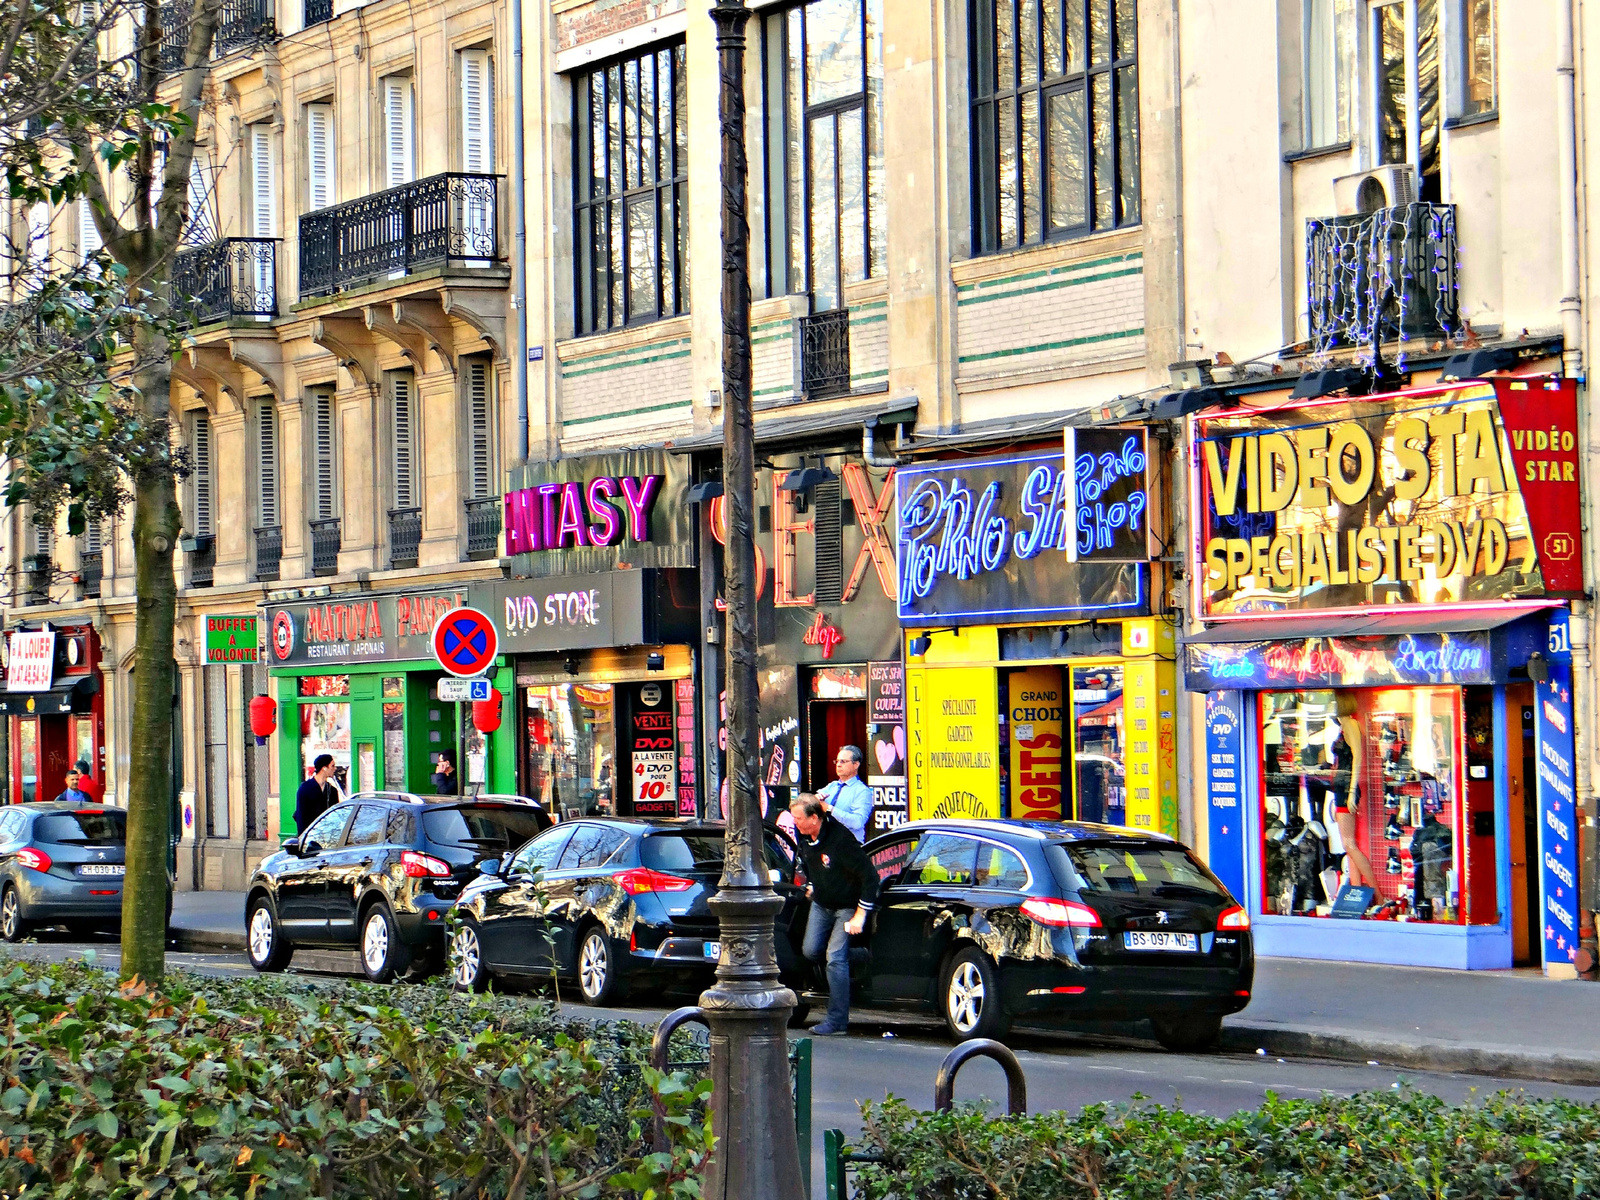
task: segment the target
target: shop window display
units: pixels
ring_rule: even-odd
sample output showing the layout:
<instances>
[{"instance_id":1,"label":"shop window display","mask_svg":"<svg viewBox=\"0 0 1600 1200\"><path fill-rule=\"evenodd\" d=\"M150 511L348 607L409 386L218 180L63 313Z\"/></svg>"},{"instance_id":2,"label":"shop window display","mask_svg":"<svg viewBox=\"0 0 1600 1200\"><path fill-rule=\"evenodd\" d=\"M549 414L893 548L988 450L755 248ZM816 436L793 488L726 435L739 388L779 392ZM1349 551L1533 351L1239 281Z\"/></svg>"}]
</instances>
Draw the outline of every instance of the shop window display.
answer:
<instances>
[{"instance_id":1,"label":"shop window display","mask_svg":"<svg viewBox=\"0 0 1600 1200\"><path fill-rule=\"evenodd\" d=\"M568 816L615 812L615 740L614 689L608 684L574 683L527 688L527 733L530 768L529 794L540 801L550 812Z\"/></svg>"},{"instance_id":2,"label":"shop window display","mask_svg":"<svg viewBox=\"0 0 1600 1200\"><path fill-rule=\"evenodd\" d=\"M1264 857L1264 911L1275 914L1465 924L1462 830L1462 712L1460 688L1396 688L1321 690L1262 693L1260 707Z\"/></svg>"},{"instance_id":3,"label":"shop window display","mask_svg":"<svg viewBox=\"0 0 1600 1200\"><path fill-rule=\"evenodd\" d=\"M1106 665L1088 668L1072 668L1075 783L1077 820L1126 826L1125 711L1122 666Z\"/></svg>"}]
</instances>

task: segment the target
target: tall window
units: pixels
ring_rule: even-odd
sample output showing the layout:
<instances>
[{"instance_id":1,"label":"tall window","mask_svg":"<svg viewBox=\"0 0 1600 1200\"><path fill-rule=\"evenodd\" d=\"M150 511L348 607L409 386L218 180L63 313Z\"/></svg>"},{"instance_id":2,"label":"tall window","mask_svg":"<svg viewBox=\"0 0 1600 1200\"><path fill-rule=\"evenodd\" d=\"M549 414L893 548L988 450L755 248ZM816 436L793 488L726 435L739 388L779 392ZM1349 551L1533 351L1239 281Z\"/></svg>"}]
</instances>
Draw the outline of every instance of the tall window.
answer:
<instances>
[{"instance_id":1,"label":"tall window","mask_svg":"<svg viewBox=\"0 0 1600 1200\"><path fill-rule=\"evenodd\" d=\"M338 517L335 423L335 401L332 391L317 391L312 393L310 403L313 471L312 520L332 519Z\"/></svg>"},{"instance_id":2,"label":"tall window","mask_svg":"<svg viewBox=\"0 0 1600 1200\"><path fill-rule=\"evenodd\" d=\"M409 509L418 507L418 492L416 474L416 410L415 381L412 372L390 372L390 422L393 499L395 509Z\"/></svg>"},{"instance_id":3,"label":"tall window","mask_svg":"<svg viewBox=\"0 0 1600 1200\"><path fill-rule=\"evenodd\" d=\"M1464 85L1459 114L1468 117L1497 111L1496 32L1496 0L1462 0L1460 10L1461 49Z\"/></svg>"},{"instance_id":4,"label":"tall window","mask_svg":"<svg viewBox=\"0 0 1600 1200\"><path fill-rule=\"evenodd\" d=\"M102 243L95 221L91 202L86 196L78 200L76 208L77 214L77 244L80 264L86 264L101 247Z\"/></svg>"},{"instance_id":5,"label":"tall window","mask_svg":"<svg viewBox=\"0 0 1600 1200\"><path fill-rule=\"evenodd\" d=\"M464 373L468 444L469 499L480 499L497 494L493 445L493 376L491 362L480 358L468 360Z\"/></svg>"},{"instance_id":6,"label":"tall window","mask_svg":"<svg viewBox=\"0 0 1600 1200\"><path fill-rule=\"evenodd\" d=\"M687 150L685 52L682 44L653 50L577 76L574 83L576 322L580 335L688 311L687 244Z\"/></svg>"},{"instance_id":7,"label":"tall window","mask_svg":"<svg viewBox=\"0 0 1600 1200\"><path fill-rule=\"evenodd\" d=\"M1423 201L1439 200L1441 110L1438 0L1386 0L1370 5L1371 58L1374 74L1374 127L1379 163L1413 165Z\"/></svg>"},{"instance_id":8,"label":"tall window","mask_svg":"<svg viewBox=\"0 0 1600 1200\"><path fill-rule=\"evenodd\" d=\"M385 170L385 187L392 187L412 181L415 177L415 160L413 98L414 93L413 80L408 76L389 76L382 80Z\"/></svg>"},{"instance_id":9,"label":"tall window","mask_svg":"<svg viewBox=\"0 0 1600 1200\"><path fill-rule=\"evenodd\" d=\"M211 537L215 531L215 473L214 452L211 422L206 414L197 412L191 416L190 446L191 452L190 501L190 530L195 537Z\"/></svg>"},{"instance_id":10,"label":"tall window","mask_svg":"<svg viewBox=\"0 0 1600 1200\"><path fill-rule=\"evenodd\" d=\"M1350 140L1349 96L1354 67L1355 0L1305 0L1303 14L1304 77L1305 81L1303 148L1314 149L1345 143Z\"/></svg>"},{"instance_id":11,"label":"tall window","mask_svg":"<svg viewBox=\"0 0 1600 1200\"><path fill-rule=\"evenodd\" d=\"M1140 220L1140 179L1135 0L1070 0L1042 5L1039 0L973 0L971 49L974 251L984 253L1134 224Z\"/></svg>"},{"instance_id":12,"label":"tall window","mask_svg":"<svg viewBox=\"0 0 1600 1200\"><path fill-rule=\"evenodd\" d=\"M490 57L485 49L473 49L461 52L459 57L461 92L461 120L462 170L468 173L494 173L493 75Z\"/></svg>"},{"instance_id":13,"label":"tall window","mask_svg":"<svg viewBox=\"0 0 1600 1200\"><path fill-rule=\"evenodd\" d=\"M307 167L307 209L313 211L333 205L336 198L333 109L332 104L319 103L306 105Z\"/></svg>"},{"instance_id":14,"label":"tall window","mask_svg":"<svg viewBox=\"0 0 1600 1200\"><path fill-rule=\"evenodd\" d=\"M282 525L279 498L279 448L278 427L275 408L270 402L259 404L255 411L256 487L256 511L257 527L272 528Z\"/></svg>"},{"instance_id":15,"label":"tall window","mask_svg":"<svg viewBox=\"0 0 1600 1200\"><path fill-rule=\"evenodd\" d=\"M217 239L219 222L216 218L214 176L198 149L190 163L187 191L187 219L182 240L185 245L194 246L208 245Z\"/></svg>"},{"instance_id":16,"label":"tall window","mask_svg":"<svg viewBox=\"0 0 1600 1200\"><path fill-rule=\"evenodd\" d=\"M844 284L883 274L884 262L882 0L814 0L809 4L765 16L763 50L768 295L810 291L816 312L842 308Z\"/></svg>"}]
</instances>

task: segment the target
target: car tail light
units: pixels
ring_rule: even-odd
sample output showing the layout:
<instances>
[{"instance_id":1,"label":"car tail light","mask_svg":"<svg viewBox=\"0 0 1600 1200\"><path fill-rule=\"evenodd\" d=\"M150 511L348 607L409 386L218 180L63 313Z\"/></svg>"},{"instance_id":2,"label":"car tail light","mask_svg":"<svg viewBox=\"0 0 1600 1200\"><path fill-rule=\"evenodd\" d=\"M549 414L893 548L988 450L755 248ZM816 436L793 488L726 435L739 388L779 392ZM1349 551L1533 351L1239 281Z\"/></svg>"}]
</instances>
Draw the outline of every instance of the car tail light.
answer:
<instances>
[{"instance_id":1,"label":"car tail light","mask_svg":"<svg viewBox=\"0 0 1600 1200\"><path fill-rule=\"evenodd\" d=\"M46 872L52 867L52 861L49 855L43 851L32 847L25 847L17 852L16 858L22 865L41 872Z\"/></svg>"},{"instance_id":2,"label":"car tail light","mask_svg":"<svg viewBox=\"0 0 1600 1200\"><path fill-rule=\"evenodd\" d=\"M1219 916L1217 924L1217 930L1246 930L1250 928L1250 919L1248 914L1241 906L1233 906L1224 910Z\"/></svg>"},{"instance_id":3,"label":"car tail light","mask_svg":"<svg viewBox=\"0 0 1600 1200\"><path fill-rule=\"evenodd\" d=\"M415 878L438 877L449 877L452 873L449 865L440 859L420 852L407 850L402 853L402 865L405 876Z\"/></svg>"},{"instance_id":4,"label":"car tail light","mask_svg":"<svg viewBox=\"0 0 1600 1200\"><path fill-rule=\"evenodd\" d=\"M1101 926L1100 916L1091 908L1079 902L1056 899L1034 898L1024 901L1020 910L1038 924L1053 927L1097 928Z\"/></svg>"},{"instance_id":5,"label":"car tail light","mask_svg":"<svg viewBox=\"0 0 1600 1200\"><path fill-rule=\"evenodd\" d=\"M695 880L670 875L647 868L640 867L619 871L612 877L630 896L651 892L679 892L695 886Z\"/></svg>"}]
</instances>

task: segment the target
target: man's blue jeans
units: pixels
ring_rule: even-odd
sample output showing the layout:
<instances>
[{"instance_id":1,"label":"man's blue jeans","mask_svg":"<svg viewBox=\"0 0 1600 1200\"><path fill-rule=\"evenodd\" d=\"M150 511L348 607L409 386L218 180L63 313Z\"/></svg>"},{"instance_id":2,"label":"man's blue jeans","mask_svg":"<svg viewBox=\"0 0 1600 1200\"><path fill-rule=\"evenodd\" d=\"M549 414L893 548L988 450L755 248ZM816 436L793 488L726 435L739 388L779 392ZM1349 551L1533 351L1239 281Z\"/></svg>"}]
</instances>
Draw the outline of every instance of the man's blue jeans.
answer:
<instances>
[{"instance_id":1,"label":"man's blue jeans","mask_svg":"<svg viewBox=\"0 0 1600 1200\"><path fill-rule=\"evenodd\" d=\"M855 908L831 909L812 902L803 944L803 955L814 964L824 965L829 991L829 1000L826 1017L827 1023L841 1029L848 1025L850 1000L850 937L845 927L855 912Z\"/></svg>"}]
</instances>

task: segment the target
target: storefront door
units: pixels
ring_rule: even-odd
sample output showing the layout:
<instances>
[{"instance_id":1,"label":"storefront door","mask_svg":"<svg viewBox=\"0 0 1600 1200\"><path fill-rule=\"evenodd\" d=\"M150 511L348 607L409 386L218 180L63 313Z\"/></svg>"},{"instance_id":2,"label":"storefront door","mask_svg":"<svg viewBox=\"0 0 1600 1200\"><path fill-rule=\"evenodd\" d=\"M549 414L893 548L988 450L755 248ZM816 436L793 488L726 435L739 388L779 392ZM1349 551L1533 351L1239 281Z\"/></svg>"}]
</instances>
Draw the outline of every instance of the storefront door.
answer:
<instances>
[{"instance_id":1,"label":"storefront door","mask_svg":"<svg viewBox=\"0 0 1600 1200\"><path fill-rule=\"evenodd\" d=\"M810 672L807 681L807 709L805 789L815 793L837 779L835 763L839 750L845 746L854 746L862 755L861 778L870 774L866 760L867 732L866 672L865 667L827 667ZM780 770L777 784L781 786L789 777L785 770Z\"/></svg>"},{"instance_id":2,"label":"storefront door","mask_svg":"<svg viewBox=\"0 0 1600 1200\"><path fill-rule=\"evenodd\" d=\"M1534 867L1538 845L1538 807L1534 793L1536 742L1533 686L1526 683L1506 688L1508 799L1507 835L1511 883L1509 900L1512 912L1513 965L1539 965L1541 940L1538 872Z\"/></svg>"}]
</instances>

